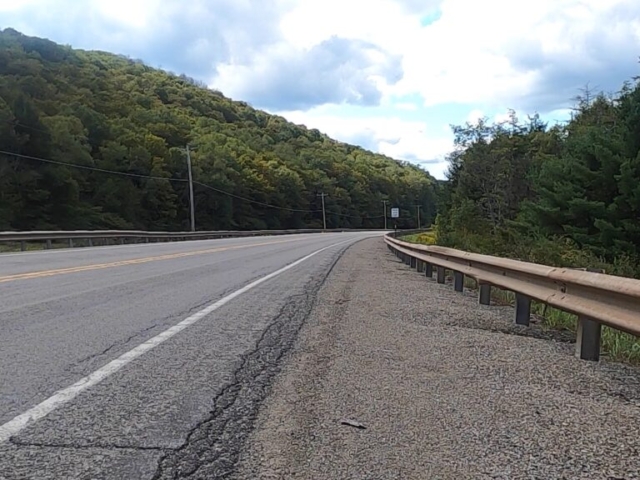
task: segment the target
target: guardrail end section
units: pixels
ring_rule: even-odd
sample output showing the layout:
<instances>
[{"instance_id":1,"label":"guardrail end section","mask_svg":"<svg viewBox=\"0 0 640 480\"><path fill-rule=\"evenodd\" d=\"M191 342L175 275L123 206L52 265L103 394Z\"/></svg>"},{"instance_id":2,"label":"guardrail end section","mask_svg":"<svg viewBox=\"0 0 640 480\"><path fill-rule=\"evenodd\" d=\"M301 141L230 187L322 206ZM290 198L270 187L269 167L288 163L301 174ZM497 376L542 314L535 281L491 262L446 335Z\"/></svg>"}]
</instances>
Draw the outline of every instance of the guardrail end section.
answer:
<instances>
[{"instance_id":1,"label":"guardrail end section","mask_svg":"<svg viewBox=\"0 0 640 480\"><path fill-rule=\"evenodd\" d=\"M516 307L515 316L516 324L521 325L528 326L530 322L531 300L530 298L520 293L516 293Z\"/></svg>"},{"instance_id":2,"label":"guardrail end section","mask_svg":"<svg viewBox=\"0 0 640 480\"><path fill-rule=\"evenodd\" d=\"M491 293L491 285L489 284L480 284L479 287L478 300L480 305L490 305Z\"/></svg>"},{"instance_id":3,"label":"guardrail end section","mask_svg":"<svg viewBox=\"0 0 640 480\"><path fill-rule=\"evenodd\" d=\"M589 317L581 316L578 319L578 323L576 343L576 356L584 360L595 361L599 361L600 355L601 335L602 325Z\"/></svg>"}]
</instances>

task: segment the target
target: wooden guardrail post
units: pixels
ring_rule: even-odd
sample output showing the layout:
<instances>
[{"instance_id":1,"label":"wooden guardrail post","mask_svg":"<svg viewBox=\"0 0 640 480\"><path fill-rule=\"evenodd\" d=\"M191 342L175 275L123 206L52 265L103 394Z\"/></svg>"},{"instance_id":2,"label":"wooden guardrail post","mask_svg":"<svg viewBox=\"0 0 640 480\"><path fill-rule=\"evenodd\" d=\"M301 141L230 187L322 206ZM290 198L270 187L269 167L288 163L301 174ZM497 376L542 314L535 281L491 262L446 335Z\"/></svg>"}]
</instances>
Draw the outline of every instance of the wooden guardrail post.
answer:
<instances>
[{"instance_id":1,"label":"wooden guardrail post","mask_svg":"<svg viewBox=\"0 0 640 480\"><path fill-rule=\"evenodd\" d=\"M72 238L69 238L68 240L68 244L69 248L73 248L74 247L74 243Z\"/></svg>"},{"instance_id":2,"label":"wooden guardrail post","mask_svg":"<svg viewBox=\"0 0 640 480\"><path fill-rule=\"evenodd\" d=\"M52 247L52 241L49 239L48 238L45 242L45 248L47 249L51 249Z\"/></svg>"},{"instance_id":3,"label":"wooden guardrail post","mask_svg":"<svg viewBox=\"0 0 640 480\"><path fill-rule=\"evenodd\" d=\"M425 276L428 278L432 278L433 274L433 265L429 263L426 263L425 268Z\"/></svg>"},{"instance_id":4,"label":"wooden guardrail post","mask_svg":"<svg viewBox=\"0 0 640 480\"><path fill-rule=\"evenodd\" d=\"M418 260L417 262L416 269L418 273L422 273L424 270L425 262L421 260Z\"/></svg>"},{"instance_id":5,"label":"wooden guardrail post","mask_svg":"<svg viewBox=\"0 0 640 480\"><path fill-rule=\"evenodd\" d=\"M444 284L445 282L445 268L440 266L437 266L436 271L436 275L437 283L440 284Z\"/></svg>"},{"instance_id":6,"label":"wooden guardrail post","mask_svg":"<svg viewBox=\"0 0 640 480\"><path fill-rule=\"evenodd\" d=\"M576 356L584 360L599 361L600 355L601 335L602 325L598 322L586 316L579 316L577 328L576 349Z\"/></svg>"},{"instance_id":7,"label":"wooden guardrail post","mask_svg":"<svg viewBox=\"0 0 640 480\"><path fill-rule=\"evenodd\" d=\"M531 300L530 298L520 293L516 293L516 305L515 316L516 324L521 325L528 326L530 322Z\"/></svg>"},{"instance_id":8,"label":"wooden guardrail post","mask_svg":"<svg viewBox=\"0 0 640 480\"><path fill-rule=\"evenodd\" d=\"M415 257L411 256L410 259L410 267L413 268L417 268L417 259Z\"/></svg>"},{"instance_id":9,"label":"wooden guardrail post","mask_svg":"<svg viewBox=\"0 0 640 480\"><path fill-rule=\"evenodd\" d=\"M489 284L480 284L479 287L479 292L478 296L479 304L484 305L490 305L491 293L491 285Z\"/></svg>"},{"instance_id":10,"label":"wooden guardrail post","mask_svg":"<svg viewBox=\"0 0 640 480\"><path fill-rule=\"evenodd\" d=\"M22 252L26 251L26 243L25 241L21 241L20 243L20 247Z\"/></svg>"},{"instance_id":11,"label":"wooden guardrail post","mask_svg":"<svg viewBox=\"0 0 640 480\"><path fill-rule=\"evenodd\" d=\"M464 288L464 275L462 272L454 271L454 290L457 292L463 292Z\"/></svg>"}]
</instances>

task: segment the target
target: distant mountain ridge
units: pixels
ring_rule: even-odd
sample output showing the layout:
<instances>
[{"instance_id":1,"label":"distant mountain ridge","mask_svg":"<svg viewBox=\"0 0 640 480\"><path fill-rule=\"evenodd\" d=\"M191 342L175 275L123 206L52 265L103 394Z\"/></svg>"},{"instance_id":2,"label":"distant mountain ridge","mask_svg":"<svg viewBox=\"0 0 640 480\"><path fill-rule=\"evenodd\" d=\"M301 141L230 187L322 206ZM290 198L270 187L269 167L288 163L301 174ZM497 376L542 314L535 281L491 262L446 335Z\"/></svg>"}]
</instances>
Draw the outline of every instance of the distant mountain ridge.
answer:
<instances>
[{"instance_id":1,"label":"distant mountain ridge","mask_svg":"<svg viewBox=\"0 0 640 480\"><path fill-rule=\"evenodd\" d=\"M135 228L158 230L182 230L188 227L188 197L185 146L191 144L195 187L197 227L204 229L238 228L243 229L321 227L322 221L320 193L326 193L327 227L380 228L383 224L383 200L402 209L399 227L415 226L415 205L422 205L423 225L434 219L437 183L424 169L333 140L314 129L304 127L230 99L183 75L176 76L119 55L102 52L77 50L44 39L25 36L12 29L0 30L0 152L0 176L0 230L14 229Z\"/></svg>"}]
</instances>

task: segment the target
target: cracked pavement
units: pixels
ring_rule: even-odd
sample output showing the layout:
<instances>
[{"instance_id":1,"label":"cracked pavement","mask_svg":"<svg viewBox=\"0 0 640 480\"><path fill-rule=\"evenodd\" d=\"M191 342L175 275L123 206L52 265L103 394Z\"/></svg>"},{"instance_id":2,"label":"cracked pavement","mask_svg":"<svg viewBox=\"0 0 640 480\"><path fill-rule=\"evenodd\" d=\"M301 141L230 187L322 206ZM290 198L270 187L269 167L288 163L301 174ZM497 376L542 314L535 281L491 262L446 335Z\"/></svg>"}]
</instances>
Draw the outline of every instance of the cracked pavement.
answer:
<instances>
[{"instance_id":1,"label":"cracked pavement","mask_svg":"<svg viewBox=\"0 0 640 480\"><path fill-rule=\"evenodd\" d=\"M451 284L441 285L409 268L388 252L380 238L362 241L346 251L319 292L316 303L262 406L230 479L397 480L523 479L624 480L640 479L640 368L607 361L587 362L575 358L572 344L539 338L539 328L515 327L513 307L479 306L476 292L455 293ZM343 424L347 418L365 426L366 430Z\"/></svg>"},{"instance_id":2,"label":"cracked pavement","mask_svg":"<svg viewBox=\"0 0 640 480\"><path fill-rule=\"evenodd\" d=\"M239 288L319 249L346 240L236 298L41 419L32 423L0 446L0 479L171 479L222 478L231 472L271 383L311 309L317 292L339 256L350 244L368 235L347 233L212 241L102 248L0 256L0 276L95 264L227 246L249 246L244 248L99 270L0 283L0 327L4 344L0 352L0 425L192 314ZM247 245L269 242L279 242L260 246Z\"/></svg>"}]
</instances>

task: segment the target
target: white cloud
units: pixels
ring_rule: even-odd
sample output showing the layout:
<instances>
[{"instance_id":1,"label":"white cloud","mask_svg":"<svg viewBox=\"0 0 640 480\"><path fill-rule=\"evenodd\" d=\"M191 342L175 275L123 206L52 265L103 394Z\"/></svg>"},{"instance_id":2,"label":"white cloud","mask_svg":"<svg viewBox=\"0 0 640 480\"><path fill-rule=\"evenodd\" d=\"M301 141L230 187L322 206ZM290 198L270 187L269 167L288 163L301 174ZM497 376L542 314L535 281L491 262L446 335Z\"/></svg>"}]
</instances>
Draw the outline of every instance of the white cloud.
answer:
<instances>
[{"instance_id":1,"label":"white cloud","mask_svg":"<svg viewBox=\"0 0 640 480\"><path fill-rule=\"evenodd\" d=\"M385 116L361 118L344 118L328 112L322 107L307 112L297 111L283 113L284 117L295 123L304 124L309 128L316 128L339 140L351 143L356 143L394 158L420 164L432 174L438 178L443 178L443 173L446 168L444 157L452 150L452 142L451 131L444 135L440 132L429 132L426 122L404 120L399 117L389 117Z\"/></svg>"},{"instance_id":2,"label":"white cloud","mask_svg":"<svg viewBox=\"0 0 640 480\"><path fill-rule=\"evenodd\" d=\"M358 105L379 105L382 98L381 87L395 83L402 77L401 56L393 55L368 42L334 36L305 50L301 50L290 44L279 43L256 58L248 65L227 64L220 67L218 76L212 85L233 96L242 98L261 107L280 109L286 108L307 109L318 105L346 103Z\"/></svg>"},{"instance_id":3,"label":"white cloud","mask_svg":"<svg viewBox=\"0 0 640 480\"><path fill-rule=\"evenodd\" d=\"M406 102L400 102L392 105L394 109L409 111L414 111L418 110L419 106L414 103Z\"/></svg>"},{"instance_id":4,"label":"white cloud","mask_svg":"<svg viewBox=\"0 0 640 480\"><path fill-rule=\"evenodd\" d=\"M506 111L508 112L499 113L494 116L494 122L497 123L501 123L509 121L511 116L511 112Z\"/></svg>"},{"instance_id":5,"label":"white cloud","mask_svg":"<svg viewBox=\"0 0 640 480\"><path fill-rule=\"evenodd\" d=\"M93 4L97 14L125 26L135 28L147 28L151 22L152 16L156 16L156 12L160 11L162 6L160 0L139 0L135 1L129 0L94 0Z\"/></svg>"},{"instance_id":6,"label":"white cloud","mask_svg":"<svg viewBox=\"0 0 640 480\"><path fill-rule=\"evenodd\" d=\"M473 109L468 115L466 119L467 122L471 124L477 124L481 119L485 117L483 111L478 109Z\"/></svg>"},{"instance_id":7,"label":"white cloud","mask_svg":"<svg viewBox=\"0 0 640 480\"><path fill-rule=\"evenodd\" d=\"M8 12L20 10L34 5L36 4L38 0L0 0L0 12Z\"/></svg>"},{"instance_id":8,"label":"white cloud","mask_svg":"<svg viewBox=\"0 0 640 480\"><path fill-rule=\"evenodd\" d=\"M599 75L607 77L606 64L628 63L627 71L632 71L635 56L623 57L624 52L637 51L640 44L640 4L635 0L547 0L525 1L486 0L482 2L472 2L460 0L444 0L441 18L431 26L404 35L410 37L404 59L405 77L399 84L390 88L390 92L398 94L421 93L427 106L445 103L482 104L496 108L517 107L523 104L536 107L527 97L538 93L539 88L560 90L565 87L574 88L576 78L568 78L573 74L583 75L579 81L587 82L586 73L592 74L594 69L600 69ZM545 82L550 74L549 64L564 73L565 83L549 85ZM541 102L539 106L540 111L550 106ZM618 85L620 78L610 79Z\"/></svg>"},{"instance_id":9,"label":"white cloud","mask_svg":"<svg viewBox=\"0 0 640 480\"><path fill-rule=\"evenodd\" d=\"M366 5L357 0L305 0L297 3L297 7L283 16L280 27L287 42L302 46L310 47L333 35L345 38L355 38L378 44L390 51L402 54L404 44L402 32L414 30L420 26L418 16L409 14L399 2L391 0L367 0ZM438 2L426 2L426 4Z\"/></svg>"}]
</instances>

